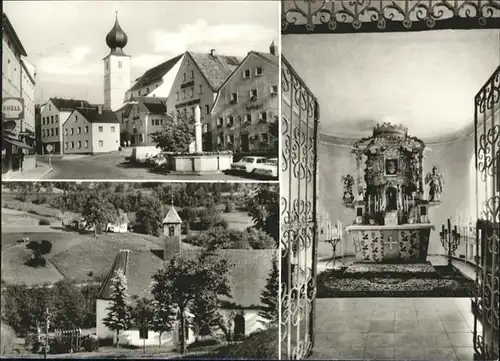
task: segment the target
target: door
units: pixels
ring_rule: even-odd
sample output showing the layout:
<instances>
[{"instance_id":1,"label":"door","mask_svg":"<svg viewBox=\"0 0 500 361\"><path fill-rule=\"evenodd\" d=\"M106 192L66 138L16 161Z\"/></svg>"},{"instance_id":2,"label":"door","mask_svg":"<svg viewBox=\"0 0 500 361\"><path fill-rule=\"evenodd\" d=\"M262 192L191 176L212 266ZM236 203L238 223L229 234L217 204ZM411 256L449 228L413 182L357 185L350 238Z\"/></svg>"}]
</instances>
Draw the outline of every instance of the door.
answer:
<instances>
[{"instance_id":1,"label":"door","mask_svg":"<svg viewBox=\"0 0 500 361\"><path fill-rule=\"evenodd\" d=\"M244 153L249 152L249 135L247 134L241 134L241 151Z\"/></svg>"},{"instance_id":2,"label":"door","mask_svg":"<svg viewBox=\"0 0 500 361\"><path fill-rule=\"evenodd\" d=\"M472 301L472 308L474 316L474 350L478 360L494 360L499 358L499 346L498 342L499 334L499 264L500 194L499 177L500 141L500 66L477 94L475 100L475 157L477 212L476 277L477 295Z\"/></svg>"},{"instance_id":3,"label":"door","mask_svg":"<svg viewBox=\"0 0 500 361\"><path fill-rule=\"evenodd\" d=\"M284 57L282 56L281 104L282 108L281 139L282 144L280 189L281 201L281 320L280 324L281 346L281 357L285 359L301 359L310 355L314 344L314 315L316 288L316 253L318 236L317 217L317 176L318 158L317 154L319 109L317 100Z\"/></svg>"}]
</instances>

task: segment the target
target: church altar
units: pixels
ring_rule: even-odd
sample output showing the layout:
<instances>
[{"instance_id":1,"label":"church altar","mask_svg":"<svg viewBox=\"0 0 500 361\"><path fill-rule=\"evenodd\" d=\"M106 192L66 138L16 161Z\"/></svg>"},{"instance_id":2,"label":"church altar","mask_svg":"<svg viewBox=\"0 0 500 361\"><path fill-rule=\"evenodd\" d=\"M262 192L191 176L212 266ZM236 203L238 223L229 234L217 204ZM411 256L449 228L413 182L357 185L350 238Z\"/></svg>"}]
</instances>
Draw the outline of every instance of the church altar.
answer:
<instances>
[{"instance_id":1,"label":"church altar","mask_svg":"<svg viewBox=\"0 0 500 361\"><path fill-rule=\"evenodd\" d=\"M426 196L423 173L423 153L426 145L418 138L409 136L405 126L384 123L373 128L373 135L359 140L353 146L353 153L356 159L357 171L355 177L348 175L342 177L344 188L343 204L357 212L353 225L347 227L348 239L353 242L356 255L356 262L365 263L413 263L426 262L430 232L434 228L428 217L428 208L438 203L439 194L434 194L429 201Z\"/></svg>"},{"instance_id":2,"label":"church altar","mask_svg":"<svg viewBox=\"0 0 500 361\"><path fill-rule=\"evenodd\" d=\"M405 224L403 225L354 225L346 227L349 234L349 241L353 241L355 252L355 262L364 263L400 263L398 262L410 263L425 262L426 260L430 233L434 226L430 224Z\"/></svg>"}]
</instances>

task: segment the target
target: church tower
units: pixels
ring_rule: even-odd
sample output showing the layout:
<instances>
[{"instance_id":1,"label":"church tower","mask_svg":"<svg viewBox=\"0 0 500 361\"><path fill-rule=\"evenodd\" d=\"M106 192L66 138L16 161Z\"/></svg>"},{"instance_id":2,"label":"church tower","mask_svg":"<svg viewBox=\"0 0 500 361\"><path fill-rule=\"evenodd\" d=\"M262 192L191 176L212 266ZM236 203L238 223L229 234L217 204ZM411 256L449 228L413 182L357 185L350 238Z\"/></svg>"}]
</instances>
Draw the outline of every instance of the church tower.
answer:
<instances>
[{"instance_id":1,"label":"church tower","mask_svg":"<svg viewBox=\"0 0 500 361\"><path fill-rule=\"evenodd\" d=\"M110 53L103 59L104 63L104 104L105 108L116 111L123 105L126 91L128 91L131 85L131 57L125 54L123 50L128 41L128 37L119 25L117 14L116 19L113 27L106 37L106 43L110 49Z\"/></svg>"},{"instance_id":2,"label":"church tower","mask_svg":"<svg viewBox=\"0 0 500 361\"><path fill-rule=\"evenodd\" d=\"M163 227L164 243L164 255L163 259L168 260L181 252L181 229L182 221L174 207L173 202L171 206L162 223Z\"/></svg>"}]
</instances>

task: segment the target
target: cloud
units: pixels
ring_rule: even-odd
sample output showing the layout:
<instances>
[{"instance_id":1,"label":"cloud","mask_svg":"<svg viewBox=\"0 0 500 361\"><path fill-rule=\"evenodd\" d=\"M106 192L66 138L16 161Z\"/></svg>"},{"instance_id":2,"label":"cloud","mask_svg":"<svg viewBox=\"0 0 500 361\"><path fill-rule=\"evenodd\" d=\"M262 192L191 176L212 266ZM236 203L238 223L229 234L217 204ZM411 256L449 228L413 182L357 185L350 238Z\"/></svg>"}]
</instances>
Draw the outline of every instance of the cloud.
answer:
<instances>
[{"instance_id":1,"label":"cloud","mask_svg":"<svg viewBox=\"0 0 500 361\"><path fill-rule=\"evenodd\" d=\"M131 59L131 64L133 67L144 68L151 68L164 62L169 58L164 55L145 53L147 54L142 54L138 56L133 56Z\"/></svg>"},{"instance_id":2,"label":"cloud","mask_svg":"<svg viewBox=\"0 0 500 361\"><path fill-rule=\"evenodd\" d=\"M214 47L219 54L223 54L243 56L247 54L249 50L266 50L272 41L278 37L278 29L270 29L258 24L234 24L210 25L204 20L197 20L195 23L182 25L176 32L156 30L151 35L151 40L153 44L153 49L156 53L179 54L187 50L203 52L207 52Z\"/></svg>"},{"instance_id":3,"label":"cloud","mask_svg":"<svg viewBox=\"0 0 500 361\"><path fill-rule=\"evenodd\" d=\"M37 67L41 73L48 75L66 75L71 76L94 75L102 73L102 65L94 55L92 55L92 49L88 46L75 46L63 52L49 56L42 56L37 65Z\"/></svg>"}]
</instances>

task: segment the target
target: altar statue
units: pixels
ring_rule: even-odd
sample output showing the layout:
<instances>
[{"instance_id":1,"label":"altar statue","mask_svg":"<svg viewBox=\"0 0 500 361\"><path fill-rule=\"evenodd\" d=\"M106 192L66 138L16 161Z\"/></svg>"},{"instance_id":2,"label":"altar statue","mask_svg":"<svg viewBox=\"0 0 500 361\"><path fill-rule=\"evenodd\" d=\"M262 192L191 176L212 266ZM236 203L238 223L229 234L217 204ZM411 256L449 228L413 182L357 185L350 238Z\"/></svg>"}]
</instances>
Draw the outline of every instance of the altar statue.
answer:
<instances>
[{"instance_id":1,"label":"altar statue","mask_svg":"<svg viewBox=\"0 0 500 361\"><path fill-rule=\"evenodd\" d=\"M442 193L444 182L442 173L438 170L436 166L432 167L432 172L428 172L425 178L425 183L429 185L429 201L433 202L435 201L439 201Z\"/></svg>"}]
</instances>

